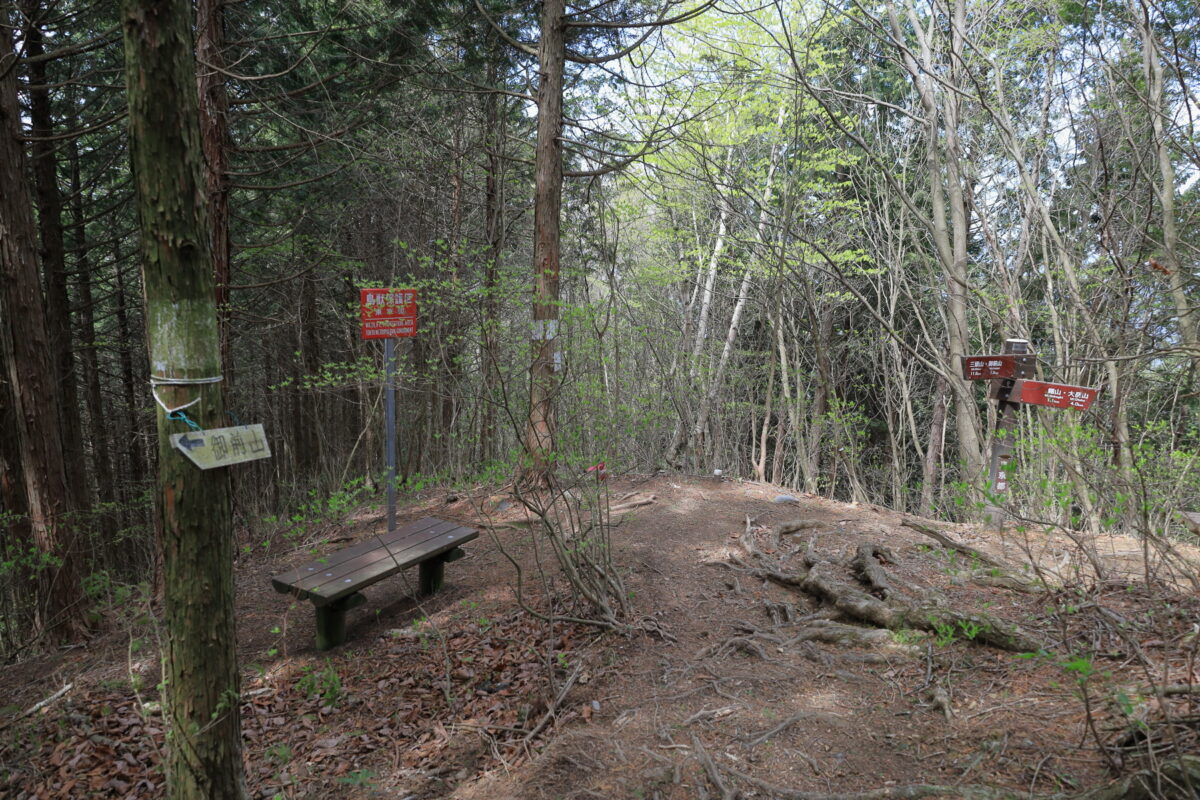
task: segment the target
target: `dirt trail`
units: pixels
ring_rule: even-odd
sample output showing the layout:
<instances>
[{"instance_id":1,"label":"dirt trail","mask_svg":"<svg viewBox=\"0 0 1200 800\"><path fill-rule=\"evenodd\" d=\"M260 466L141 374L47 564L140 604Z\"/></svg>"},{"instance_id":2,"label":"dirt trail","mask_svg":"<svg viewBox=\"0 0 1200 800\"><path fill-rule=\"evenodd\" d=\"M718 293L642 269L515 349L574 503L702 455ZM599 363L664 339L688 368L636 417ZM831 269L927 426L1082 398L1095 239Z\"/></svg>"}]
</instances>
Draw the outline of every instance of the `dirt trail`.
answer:
<instances>
[{"instance_id":1,"label":"dirt trail","mask_svg":"<svg viewBox=\"0 0 1200 800\"><path fill-rule=\"evenodd\" d=\"M1101 541L1089 560L1066 536L1027 532L989 533L801 495L763 484L661 475L613 481L612 494L655 499L627 513L612 538L639 616L661 634L600 635L586 626L541 623L516 607L512 558L524 568L528 604L548 610L529 529L502 499L436 492L404 509L402 521L430 514L477 525L481 508L498 528L470 545L468 558L448 566L448 588L420 605L408 599L404 580L394 579L367 590L369 605L351 613L348 645L326 655L314 652L312 610L271 592L268 576L308 557L303 541L281 542L238 563L239 648L245 671L243 707L247 771L254 797L453 797L465 800L584 797L647 798L810 796L921 784L994 786L1038 794L1086 790L1138 769L1196 747L1200 706L1191 690L1154 698L1147 681L1186 687L1196 684L1200 600L1188 592L1130 584L1142 571L1135 542ZM154 766L163 733L155 709L153 632L140 629L112 634L88 649L7 668L0 678L18 689L11 706L22 710L68 681L75 687L60 700L0 732L0 795L18 797L153 797L162 785ZM380 527L381 518L365 512L343 529L315 531L340 548ZM853 608L920 608L890 631L851 617ZM1043 652L1016 653L984 643L995 630L1018 631ZM905 521L935 528L963 549L949 549ZM843 594L840 599L815 594L814 581ZM1106 582L1090 576L1094 558L1106 569ZM802 522L794 532L778 534L785 522Z\"/></svg>"}]
</instances>

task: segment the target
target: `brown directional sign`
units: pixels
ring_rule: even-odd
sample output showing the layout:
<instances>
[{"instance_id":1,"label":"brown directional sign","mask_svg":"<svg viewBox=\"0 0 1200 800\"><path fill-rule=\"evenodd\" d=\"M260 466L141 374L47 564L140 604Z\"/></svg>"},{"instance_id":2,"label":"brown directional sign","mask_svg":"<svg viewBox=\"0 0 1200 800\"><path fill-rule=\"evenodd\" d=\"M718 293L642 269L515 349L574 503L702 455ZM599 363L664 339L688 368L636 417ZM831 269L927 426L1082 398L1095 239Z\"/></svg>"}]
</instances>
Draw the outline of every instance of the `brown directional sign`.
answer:
<instances>
[{"instance_id":1,"label":"brown directional sign","mask_svg":"<svg viewBox=\"0 0 1200 800\"><path fill-rule=\"evenodd\" d=\"M1036 354L1015 355L1004 354L997 355L963 356L961 362L963 377L967 380L983 380L1020 377L1024 374L1031 374L1036 361Z\"/></svg>"},{"instance_id":2,"label":"brown directional sign","mask_svg":"<svg viewBox=\"0 0 1200 800\"><path fill-rule=\"evenodd\" d=\"M1098 390L1093 388L1028 380L1016 380L1009 398L1014 401L1057 408L1074 408L1080 410L1087 410L1098 394Z\"/></svg>"}]
</instances>

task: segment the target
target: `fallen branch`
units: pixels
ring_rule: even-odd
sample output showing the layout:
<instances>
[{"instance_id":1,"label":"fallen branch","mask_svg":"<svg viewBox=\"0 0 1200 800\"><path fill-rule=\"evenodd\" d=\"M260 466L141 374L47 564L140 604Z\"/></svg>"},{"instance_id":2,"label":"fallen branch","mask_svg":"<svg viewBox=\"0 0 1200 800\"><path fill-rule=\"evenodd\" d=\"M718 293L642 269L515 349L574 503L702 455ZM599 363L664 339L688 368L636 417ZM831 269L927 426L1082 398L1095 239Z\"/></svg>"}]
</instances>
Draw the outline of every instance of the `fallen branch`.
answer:
<instances>
[{"instance_id":1,"label":"fallen branch","mask_svg":"<svg viewBox=\"0 0 1200 800\"><path fill-rule=\"evenodd\" d=\"M972 583L984 586L1007 589L1013 591L1026 594L1042 594L1045 590L1040 584L1022 579L1011 574L990 575L986 574L980 574L971 576Z\"/></svg>"},{"instance_id":2,"label":"fallen branch","mask_svg":"<svg viewBox=\"0 0 1200 800\"><path fill-rule=\"evenodd\" d=\"M651 495L647 497L615 505L610 508L610 514L616 514L623 513L636 508L652 504L657 500L656 495Z\"/></svg>"},{"instance_id":3,"label":"fallen branch","mask_svg":"<svg viewBox=\"0 0 1200 800\"><path fill-rule=\"evenodd\" d=\"M797 519L778 523L772 527L771 532L774 537L797 533L801 531L824 527L828 524L820 520L807 519Z\"/></svg>"},{"instance_id":4,"label":"fallen branch","mask_svg":"<svg viewBox=\"0 0 1200 800\"><path fill-rule=\"evenodd\" d=\"M1011 568L1006 564L972 547L955 541L936 529L908 520L902 520L902 525L936 540L944 547L989 565L1000 568L1008 572L1012 572Z\"/></svg>"},{"instance_id":5,"label":"fallen branch","mask_svg":"<svg viewBox=\"0 0 1200 800\"><path fill-rule=\"evenodd\" d=\"M30 716L53 703L68 693L73 687L74 683L68 683L51 695L35 704L25 711L18 715L10 719L0 726L0 731L4 730L17 722Z\"/></svg>"}]
</instances>

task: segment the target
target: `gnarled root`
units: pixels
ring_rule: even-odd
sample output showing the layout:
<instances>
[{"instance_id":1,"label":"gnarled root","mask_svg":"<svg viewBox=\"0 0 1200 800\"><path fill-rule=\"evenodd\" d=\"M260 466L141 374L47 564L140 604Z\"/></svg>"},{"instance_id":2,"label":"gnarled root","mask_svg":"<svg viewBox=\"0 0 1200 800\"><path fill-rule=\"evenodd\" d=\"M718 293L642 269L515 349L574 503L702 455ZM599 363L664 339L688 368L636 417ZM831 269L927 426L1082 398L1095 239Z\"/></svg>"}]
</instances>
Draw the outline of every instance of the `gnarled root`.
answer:
<instances>
[{"instance_id":1,"label":"gnarled root","mask_svg":"<svg viewBox=\"0 0 1200 800\"><path fill-rule=\"evenodd\" d=\"M823 562L812 567L800 583L802 589L830 603L848 617L894 631L912 629L941 633L947 630L1005 650L1017 652L1037 652L1040 648L1039 644L1012 626L986 615L961 613L934 606L910 606L897 600L883 601L856 589L839 583L825 574L829 566Z\"/></svg>"}]
</instances>

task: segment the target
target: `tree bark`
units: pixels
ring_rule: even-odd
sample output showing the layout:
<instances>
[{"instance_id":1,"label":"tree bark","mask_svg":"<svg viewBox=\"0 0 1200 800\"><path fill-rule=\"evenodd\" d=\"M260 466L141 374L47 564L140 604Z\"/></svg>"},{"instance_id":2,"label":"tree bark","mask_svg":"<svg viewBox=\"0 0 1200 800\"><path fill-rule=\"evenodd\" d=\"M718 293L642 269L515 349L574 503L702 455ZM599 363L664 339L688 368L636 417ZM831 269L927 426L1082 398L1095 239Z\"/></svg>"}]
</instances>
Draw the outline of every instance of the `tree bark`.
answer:
<instances>
[{"instance_id":1,"label":"tree bark","mask_svg":"<svg viewBox=\"0 0 1200 800\"><path fill-rule=\"evenodd\" d=\"M506 138L501 115L501 96L499 92L490 92L484 98L485 112L487 164L485 182L484 219L488 248L484 270L482 335L483 365L480 456L482 463L486 464L496 458L498 452L496 412L500 397L499 349L498 330L499 319L498 286L498 269L504 246L503 153ZM488 64L488 83L492 86L499 82L499 53L494 49Z\"/></svg>"},{"instance_id":2,"label":"tree bark","mask_svg":"<svg viewBox=\"0 0 1200 800\"><path fill-rule=\"evenodd\" d=\"M924 113L931 210L930 228L938 260L946 280L946 374L953 374L969 343L967 327L967 254L970 214L959 134L961 99L953 90L937 91L931 76L948 70L948 82L956 88L963 80L965 0L951 0L953 7L941 9L951 21L949 67L935 64L929 30L922 26L911 5L906 8L909 26L917 35L919 46L915 52L905 49L902 53L903 63L919 96ZM979 484L985 473L977 405L969 388L956 381L951 383L955 407L955 426L960 457L971 484ZM887 9L892 32L898 42L906 38L894 5L889 3Z\"/></svg>"},{"instance_id":3,"label":"tree bark","mask_svg":"<svg viewBox=\"0 0 1200 800\"><path fill-rule=\"evenodd\" d=\"M193 51L191 6L188 0L122 0L121 9L129 115L130 151L137 200L151 374L177 383L155 387L160 401L173 408L198 400L184 412L205 428L224 425L222 393L219 383L186 383L221 377L220 343ZM157 515L163 538L166 711L171 734L166 766L169 798L245 798L246 792L241 759L240 703L235 644L232 530L228 473L223 469L199 470L170 445L170 434L188 432L188 426L156 409L159 455Z\"/></svg>"},{"instance_id":4,"label":"tree bark","mask_svg":"<svg viewBox=\"0 0 1200 800\"><path fill-rule=\"evenodd\" d=\"M57 391L60 399L63 458L72 507L78 516L89 507L91 498L85 464L83 434L78 412L79 406L71 327L70 304L66 267L61 194L59 190L55 142L49 140L54 131L46 61L38 59L45 51L40 23L42 12L40 0L26 0L24 7L26 22L24 30L29 87L33 174L40 240L40 252L46 299L46 319Z\"/></svg>"},{"instance_id":5,"label":"tree bark","mask_svg":"<svg viewBox=\"0 0 1200 800\"><path fill-rule=\"evenodd\" d=\"M1164 267L1168 270L1170 291L1177 315L1181 342L1194 362L1200 360L1200 346L1192 303L1188 295L1188 276L1192 272L1184 269L1179 256L1180 239L1178 229L1175 197L1177 186L1176 174L1170 150L1170 139L1164 123L1170 118L1164 96L1165 91L1164 68L1155 39L1154 23L1150 18L1152 5L1146 2L1130 3L1131 16L1135 20L1142 51L1146 109L1152 129L1154 152L1159 172L1159 182L1154 188L1161 208L1161 254Z\"/></svg>"},{"instance_id":6,"label":"tree bark","mask_svg":"<svg viewBox=\"0 0 1200 800\"><path fill-rule=\"evenodd\" d=\"M63 411L51 359L50 341L36 259L36 232L20 140L22 133L15 69L0 72L0 206L0 340L17 423L25 493L34 543L48 563L40 572L38 628L62 642L76 638L85 630L84 599L80 583L62 442L60 420ZM0 63L11 63L15 57L9 33L0 33Z\"/></svg>"},{"instance_id":7,"label":"tree bark","mask_svg":"<svg viewBox=\"0 0 1200 800\"><path fill-rule=\"evenodd\" d=\"M123 272L119 266L120 259L116 258L117 266L115 273L115 315L119 340L122 344L119 351L119 361L126 414L126 428L123 439L126 443L127 480L121 484L123 499L128 502L141 491L147 480L146 454L141 440L142 430L138 414L139 396L138 388L134 381L134 350L132 328L129 317L129 297Z\"/></svg>"},{"instance_id":8,"label":"tree bark","mask_svg":"<svg viewBox=\"0 0 1200 800\"><path fill-rule=\"evenodd\" d=\"M934 509L933 504L940 471L944 441L948 388L946 379L939 376L934 396L934 405L922 474L922 484L919 508L921 516L932 517Z\"/></svg>"},{"instance_id":9,"label":"tree bark","mask_svg":"<svg viewBox=\"0 0 1200 800\"><path fill-rule=\"evenodd\" d=\"M92 473L95 477L98 499L104 507L99 519L107 541L111 541L117 527L114 507L118 500L114 473L109 446L109 424L104 405L100 376L96 337L95 313L90 260L87 247L83 194L79 163L78 141L73 138L68 142L71 177L72 218L72 247L78 254L76 261L76 282L79 297L80 351L90 432Z\"/></svg>"},{"instance_id":10,"label":"tree bark","mask_svg":"<svg viewBox=\"0 0 1200 800\"><path fill-rule=\"evenodd\" d=\"M4 347L0 347L0 520L7 534L0 541L0 557L10 563L0 568L1 611L7 624L0 629L0 653L8 653L28 639L35 616L36 604L25 589L35 580L22 566L24 560L17 556L29 551L33 541L21 459L20 437L8 362L9 354Z\"/></svg>"},{"instance_id":11,"label":"tree bark","mask_svg":"<svg viewBox=\"0 0 1200 800\"><path fill-rule=\"evenodd\" d=\"M553 464L556 422L554 405L562 359L558 344L560 281L560 219L563 171L562 158L562 110L565 63L565 0L543 0L539 49L539 81L537 97L537 138L535 152L534 247L534 291L529 406L525 435L525 449L529 460L523 475L524 482L531 485L547 484Z\"/></svg>"},{"instance_id":12,"label":"tree bark","mask_svg":"<svg viewBox=\"0 0 1200 800\"><path fill-rule=\"evenodd\" d=\"M228 142L228 95L223 74L225 37L225 0L196 0L196 31L197 87L205 169L204 173L212 241L212 255L222 363L228 372L222 388L227 397L232 385L230 324L231 312L229 289L231 281L231 244L229 224Z\"/></svg>"}]
</instances>

